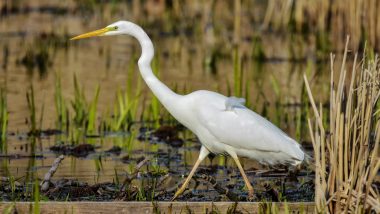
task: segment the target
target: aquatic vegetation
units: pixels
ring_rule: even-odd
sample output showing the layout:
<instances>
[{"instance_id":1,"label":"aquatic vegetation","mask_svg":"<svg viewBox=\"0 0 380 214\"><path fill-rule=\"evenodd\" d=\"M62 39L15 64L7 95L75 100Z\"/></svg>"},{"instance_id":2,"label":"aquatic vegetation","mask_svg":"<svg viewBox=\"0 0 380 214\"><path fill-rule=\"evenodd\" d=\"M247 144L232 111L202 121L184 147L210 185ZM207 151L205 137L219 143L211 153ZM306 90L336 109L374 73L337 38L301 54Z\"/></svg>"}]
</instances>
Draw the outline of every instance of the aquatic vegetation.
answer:
<instances>
[{"instance_id":1,"label":"aquatic vegetation","mask_svg":"<svg viewBox=\"0 0 380 214\"><path fill-rule=\"evenodd\" d=\"M278 126L282 125L281 124L283 114L282 109L281 103L283 102L282 95L280 88L280 86L278 81L272 74L270 77L270 81L273 89L274 91L274 95L276 96L275 107L275 116L273 122L275 124Z\"/></svg>"},{"instance_id":2,"label":"aquatic vegetation","mask_svg":"<svg viewBox=\"0 0 380 214\"><path fill-rule=\"evenodd\" d=\"M239 48L237 47L235 47L233 53L233 65L234 71L233 69L234 77L234 96L238 97L242 97L243 93L243 75L242 62L241 55L239 52Z\"/></svg>"},{"instance_id":3,"label":"aquatic vegetation","mask_svg":"<svg viewBox=\"0 0 380 214\"><path fill-rule=\"evenodd\" d=\"M233 35L233 63L234 85L234 96L238 97L242 97L243 93L243 77L242 60L241 51L239 46L241 38L240 39L241 33L241 0L236 0L238 1L234 1L234 13L233 28L234 26Z\"/></svg>"},{"instance_id":4,"label":"aquatic vegetation","mask_svg":"<svg viewBox=\"0 0 380 214\"><path fill-rule=\"evenodd\" d=\"M351 35L352 40L349 46L351 49L358 50L364 41L367 41L369 48L379 48L378 38L380 37L380 32L375 30L377 21L379 18L379 14L375 12L379 9L379 5L372 1L353 0L350 5L344 0L329 1L325 0L320 0L312 2L306 0L296 1L284 1L278 2L275 0L270 0L268 3L265 16L263 23L263 27L267 29L271 28L277 30L283 30L287 31L291 29L295 32L300 32L306 34L316 34L317 38L316 43L317 47L322 53L326 53L334 48L337 49L344 47L344 39L346 35ZM359 14L365 14L363 17Z\"/></svg>"},{"instance_id":5,"label":"aquatic vegetation","mask_svg":"<svg viewBox=\"0 0 380 214\"><path fill-rule=\"evenodd\" d=\"M99 84L96 88L96 91L93 99L89 105L88 108L88 115L87 124L86 131L87 129L87 134L94 134L96 130L97 109L98 99L99 97L100 87Z\"/></svg>"},{"instance_id":6,"label":"aquatic vegetation","mask_svg":"<svg viewBox=\"0 0 380 214\"><path fill-rule=\"evenodd\" d=\"M141 80L137 80L137 87L132 89L134 68L135 67L131 66L128 73L132 76L127 79L127 87L124 92L119 89L116 93L116 100L113 106L114 112L110 117L106 116L104 120L98 120L99 113L97 107L99 100L100 89L99 85L95 88L94 96L91 101L87 101L84 91L75 74L73 77L74 87L74 99L68 102L63 96L60 76L57 73L55 84L55 106L57 117L57 128L61 130L65 130L71 142L78 142L88 135L95 135L101 133L112 131L116 132L121 131L129 131L130 126L136 121L141 97ZM71 109L69 109L65 103L71 103ZM73 118L69 116L73 114ZM107 111L105 115L108 115Z\"/></svg>"},{"instance_id":7,"label":"aquatic vegetation","mask_svg":"<svg viewBox=\"0 0 380 214\"><path fill-rule=\"evenodd\" d=\"M33 86L31 86L30 91L26 94L28 106L29 112L30 114L29 121L31 133L35 133L37 129L36 126L36 111L35 107L34 92Z\"/></svg>"},{"instance_id":8,"label":"aquatic vegetation","mask_svg":"<svg viewBox=\"0 0 380 214\"><path fill-rule=\"evenodd\" d=\"M69 125L69 111L62 93L61 78L60 74L56 72L55 77L55 91L54 95L56 114L57 117L56 122L56 128L60 129L61 130L65 130L67 133L69 129L68 127Z\"/></svg>"},{"instance_id":9,"label":"aquatic vegetation","mask_svg":"<svg viewBox=\"0 0 380 214\"><path fill-rule=\"evenodd\" d=\"M118 90L116 93L116 100L113 106L114 111L113 115L98 122L98 117L99 113L97 107L99 100L100 88L99 84L95 90L94 96L91 101L87 101L85 94L77 79L75 74L73 78L74 84L74 99L70 101L72 109L72 113L73 117L70 117L70 110L65 103L69 102L63 97L60 77L57 73L56 77L55 90L55 105L57 117L57 128L61 130L66 130L70 137L69 137L73 142L77 142L85 136L83 135L93 135L98 133L96 132L115 131L127 131L133 122L136 121L136 117L141 96L141 81L137 81L137 88L133 93L132 88L132 78L128 78L127 89L124 91Z\"/></svg>"},{"instance_id":10,"label":"aquatic vegetation","mask_svg":"<svg viewBox=\"0 0 380 214\"><path fill-rule=\"evenodd\" d=\"M165 175L169 172L168 171L160 166L158 162L157 158L156 158L151 161L150 169L152 170L149 170L152 174L154 177Z\"/></svg>"},{"instance_id":11,"label":"aquatic vegetation","mask_svg":"<svg viewBox=\"0 0 380 214\"><path fill-rule=\"evenodd\" d=\"M31 85L29 90L26 94L27 101L29 113L28 123L29 125L29 135L31 135L36 136L40 134L42 128L42 124L44 112L44 103L41 104L40 116L38 122L37 119L37 112L35 100L34 89L33 85Z\"/></svg>"},{"instance_id":12,"label":"aquatic vegetation","mask_svg":"<svg viewBox=\"0 0 380 214\"><path fill-rule=\"evenodd\" d=\"M141 97L141 93L140 84L138 84L136 92L134 96L128 91L123 92L119 89L116 96L117 98L114 107L114 113L111 118L107 121L105 121L106 130L117 131L128 131L132 123L136 121L137 117L137 113L139 102Z\"/></svg>"},{"instance_id":13,"label":"aquatic vegetation","mask_svg":"<svg viewBox=\"0 0 380 214\"><path fill-rule=\"evenodd\" d=\"M353 212L357 213L380 212L380 204L377 199L378 196L372 185L380 166L380 160L378 155L380 140L380 123L377 116L380 90L379 85L380 72L378 56L371 60L366 54L358 64L358 54L355 54L354 62L350 77L347 70L348 46L348 39L343 57L338 82L334 78L335 68L334 70L335 57L331 54L331 73L330 104L326 115L322 106L315 103L309 84L305 76L305 82L314 113L314 119L308 121L314 149L314 156L316 163L316 188L315 193L316 211L323 213ZM325 117L329 117L329 123L323 123Z\"/></svg>"},{"instance_id":14,"label":"aquatic vegetation","mask_svg":"<svg viewBox=\"0 0 380 214\"><path fill-rule=\"evenodd\" d=\"M8 43L7 45L6 43L3 47L3 52L2 50L3 54L2 64L1 67L5 70L7 70L8 65L9 61L9 54L10 52Z\"/></svg>"},{"instance_id":15,"label":"aquatic vegetation","mask_svg":"<svg viewBox=\"0 0 380 214\"><path fill-rule=\"evenodd\" d=\"M74 125L78 127L85 128L87 116L87 102L84 93L79 84L77 78L75 74L73 78L74 82L74 100L71 101L71 105L73 109L74 113L74 117L73 119Z\"/></svg>"},{"instance_id":16,"label":"aquatic vegetation","mask_svg":"<svg viewBox=\"0 0 380 214\"><path fill-rule=\"evenodd\" d=\"M216 67L218 59L220 54L216 48L212 48L206 56L203 63L205 68L207 72L209 72L213 74L215 74L217 73L217 69Z\"/></svg>"},{"instance_id":17,"label":"aquatic vegetation","mask_svg":"<svg viewBox=\"0 0 380 214\"><path fill-rule=\"evenodd\" d=\"M118 172L116 168L114 168L114 174L115 174L113 182L118 186L120 186L120 180Z\"/></svg>"},{"instance_id":18,"label":"aquatic vegetation","mask_svg":"<svg viewBox=\"0 0 380 214\"><path fill-rule=\"evenodd\" d=\"M7 130L8 122L8 115L7 102L6 93L4 89L0 89L0 134L1 132L0 141L2 150L3 152L6 145Z\"/></svg>"},{"instance_id":19,"label":"aquatic vegetation","mask_svg":"<svg viewBox=\"0 0 380 214\"><path fill-rule=\"evenodd\" d=\"M96 175L94 179L94 182L97 183L98 183L100 175L100 173L103 169L103 166L102 157L100 156L96 158L95 157L94 162L96 171Z\"/></svg>"},{"instance_id":20,"label":"aquatic vegetation","mask_svg":"<svg viewBox=\"0 0 380 214\"><path fill-rule=\"evenodd\" d=\"M38 48L31 47L26 51L25 56L21 59L19 63L24 66L25 66L29 73L33 72L36 67L39 72L40 76L44 76L46 74L48 67L52 65L52 60L49 52L47 47L42 47Z\"/></svg>"},{"instance_id":21,"label":"aquatic vegetation","mask_svg":"<svg viewBox=\"0 0 380 214\"><path fill-rule=\"evenodd\" d=\"M113 106L113 113L110 117L106 117L101 124L100 130L105 131L111 131L115 132L122 131L128 131L133 123L139 120L138 114L140 109L139 110L139 105L143 105L141 102L142 95L141 82L141 78L136 75L135 66L136 62L134 59L130 61L128 68L127 73L126 89L124 91L120 89L117 90L115 102ZM143 110L140 114L144 114ZM135 86L133 89L133 84Z\"/></svg>"},{"instance_id":22,"label":"aquatic vegetation","mask_svg":"<svg viewBox=\"0 0 380 214\"><path fill-rule=\"evenodd\" d=\"M130 109L131 105L128 94L127 92L123 93L120 89L117 92L116 96L117 98L114 107L114 114L110 117L108 121L105 121L105 130L119 131L124 130L124 131L128 130L129 125L133 122L132 117L131 111Z\"/></svg>"},{"instance_id":23,"label":"aquatic vegetation","mask_svg":"<svg viewBox=\"0 0 380 214\"><path fill-rule=\"evenodd\" d=\"M9 176L9 184L11 188L12 199L16 200L14 199L16 199L15 196L16 188L16 184L14 176Z\"/></svg>"},{"instance_id":24,"label":"aquatic vegetation","mask_svg":"<svg viewBox=\"0 0 380 214\"><path fill-rule=\"evenodd\" d=\"M262 38L260 37L261 36L255 35L252 40L252 58L257 61L260 62L264 61L265 57L266 59L264 48L262 42Z\"/></svg>"},{"instance_id":25,"label":"aquatic vegetation","mask_svg":"<svg viewBox=\"0 0 380 214\"><path fill-rule=\"evenodd\" d=\"M302 84L301 89L301 93L300 108L297 108L295 118L295 128L296 130L295 135L295 139L299 142L304 137L305 133L305 127L302 125L305 123L306 119L306 115L308 115L308 109L309 109L307 97L306 89L304 84Z\"/></svg>"},{"instance_id":26,"label":"aquatic vegetation","mask_svg":"<svg viewBox=\"0 0 380 214\"><path fill-rule=\"evenodd\" d=\"M87 101L83 90L79 84L75 74L74 77L74 100L71 101L71 105L74 112L73 122L75 127L83 131L84 132L77 132L74 139L79 140L81 135L94 134L96 130L97 118L97 109L98 99L100 91L100 87L98 86L96 87L95 92L93 99L89 102Z\"/></svg>"},{"instance_id":27,"label":"aquatic vegetation","mask_svg":"<svg viewBox=\"0 0 380 214\"><path fill-rule=\"evenodd\" d=\"M39 156L48 160L57 154L64 153L70 157L66 173L79 178L80 182L71 180L72 185L57 185L57 191L46 194L50 200L114 200L119 193L125 174L124 168L133 167L136 160L144 156L156 158L143 170L126 191L130 193L121 200L167 200L174 194L174 190L160 184L159 180L166 175L170 177L171 183L179 181L191 167L197 153L199 142L189 130L184 130L156 99L146 95L147 89L136 71L137 59L131 52L138 53L140 47L133 41L117 41L117 45L110 45L106 42L100 47L94 47L96 40L69 45L68 37L76 31L125 16L130 16L145 27L157 43L156 50L159 56L153 64L155 74L164 73L165 82L181 94L200 89L213 89L225 95L245 97L247 106L274 122L310 150L307 120L313 114L308 97L306 83L299 80L306 67L306 72L317 92L316 98L322 102L318 109L324 129L330 130L330 114L326 90L320 90L320 85L326 85L325 59L330 51L343 49L342 34L351 33L356 41L351 44L353 50L357 49L356 43L363 44L365 40L369 41L365 53L368 62L376 60L375 48L378 49L377 10L379 6L371 1L354 1L352 5L342 5L343 1L328 2L324 0L313 2L303 0L278 2L274 1L213 1L200 3L196 1L172 1L76 0L69 6L57 7L66 14L61 26L53 27L57 22L49 22L48 16L63 15L44 11L55 10L57 3L47 4L37 0L34 7L23 6L23 1L6 1L0 10L1 23L12 26L11 31L1 32L2 62L1 80L13 82L0 92L0 127L2 146L2 176L8 177L10 186L0 187L0 193L5 201L34 200L36 175L46 168L46 161L25 162L30 158L22 153L33 151L30 157ZM236 180L241 178L233 173L237 167L230 167L232 160L219 155L212 161L206 163L200 171L216 169L219 173L210 175L219 181L230 175ZM184 196L180 200L227 200L225 194L211 190L213 185L201 181L197 175L196 184L202 186ZM47 21L31 31L33 23L25 31L17 25L31 11L35 18ZM314 174L304 176L303 172L292 182L310 185L305 198L313 200L313 185L309 183ZM262 201L304 200L293 196L299 193L285 193L281 190L278 198L263 197ZM223 180L231 192L244 193L244 187L239 183ZM15 62L29 70L39 71L44 78L24 77L23 68L15 66ZM77 72L74 95L70 85L63 85L61 77L70 79L72 72ZM257 166L246 162L244 167L251 172L250 180L259 187L262 182L252 175ZM180 132L173 136L156 137L168 125ZM205 29L212 29L215 42L206 46ZM50 95L45 100L50 100L54 89L55 115L53 103L39 103L41 96ZM374 122L380 119L380 102L373 109ZM262 213L278 212L269 201ZM86 56L86 62L80 56L82 50L94 53L94 57ZM87 163L92 169L91 173L83 173L82 163ZM79 21L78 25L68 28L66 24L83 18L87 21ZM32 136L41 138L42 142L25 142ZM104 150L113 146L119 148L119 154ZM24 83L26 79L35 85L34 90ZM128 53L128 70L122 61ZM372 149L375 141L371 135L368 145ZM17 163L24 161L28 167L20 168ZM22 185L17 182L25 178L25 172L29 176ZM84 180L96 185L78 185ZM97 81L101 82L98 87L87 87ZM286 71L279 73L270 72L289 67ZM56 134L45 134L51 129L57 129ZM262 12L268 10L262 26ZM210 195L202 193L204 187L210 190ZM25 91L28 91L28 111L25 98ZM45 194L40 190L40 200L44 200ZM106 180L115 182L106 184L97 183ZM352 62L349 58L346 67L350 68ZM328 163L330 155L327 151L325 155ZM327 141L332 138L326 130ZM342 96L347 97L348 86ZM140 136L144 129L148 136ZM55 83L50 81L55 72ZM288 90L292 88L290 96L286 96ZM374 186L367 195L373 194ZM340 106L346 108L346 101ZM348 68L346 76L351 76ZM173 78L180 82L172 83ZM338 202L333 198L331 204ZM11 148L8 156L7 147Z\"/></svg>"},{"instance_id":28,"label":"aquatic vegetation","mask_svg":"<svg viewBox=\"0 0 380 214\"><path fill-rule=\"evenodd\" d=\"M38 180L37 179L34 181L33 190L33 199L34 197L33 212L35 214L39 214L40 212L40 204L39 206L40 198L40 188Z\"/></svg>"}]
</instances>

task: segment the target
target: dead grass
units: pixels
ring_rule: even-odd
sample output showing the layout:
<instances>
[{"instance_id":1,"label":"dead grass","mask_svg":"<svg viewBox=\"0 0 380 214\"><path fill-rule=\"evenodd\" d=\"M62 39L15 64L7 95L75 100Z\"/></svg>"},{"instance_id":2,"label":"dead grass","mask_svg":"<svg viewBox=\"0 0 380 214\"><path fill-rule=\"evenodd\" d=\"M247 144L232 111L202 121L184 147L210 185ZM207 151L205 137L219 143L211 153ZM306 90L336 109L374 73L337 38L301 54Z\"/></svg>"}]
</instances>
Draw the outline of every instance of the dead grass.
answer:
<instances>
[{"instance_id":1,"label":"dead grass","mask_svg":"<svg viewBox=\"0 0 380 214\"><path fill-rule=\"evenodd\" d=\"M334 80L334 55L331 55L331 86L329 114L324 114L322 106L317 106L312 95L306 76L304 78L315 118L308 121L314 150L316 168L315 193L316 208L318 212L337 213L367 213L371 210L380 213L379 191L372 184L380 166L379 152L380 132L379 109L378 101L380 94L380 76L379 59L377 55L371 59L365 54L360 62L356 61L359 55L355 55L352 71L347 71L346 63L348 52L348 38L341 66L339 80ZM329 115L329 122L324 124L324 116Z\"/></svg>"},{"instance_id":2,"label":"dead grass","mask_svg":"<svg viewBox=\"0 0 380 214\"><path fill-rule=\"evenodd\" d=\"M376 12L380 10L380 3L376 0L353 0L349 1L343 0L336 0L332 1L326 0L317 0L313 1L307 0L296 0L298 1L288 0L281 1L273 0L269 0L265 17L263 24L264 28L270 26L276 29L283 29L287 30L289 26L293 26L298 31L309 31L320 34L329 33L329 41L341 47L337 47L339 50L344 48L344 43L338 41L344 41L345 35L351 35L353 39L350 43L350 48L355 50L361 46L363 41L367 41L367 45L371 48L379 48L380 28L380 13Z\"/></svg>"}]
</instances>

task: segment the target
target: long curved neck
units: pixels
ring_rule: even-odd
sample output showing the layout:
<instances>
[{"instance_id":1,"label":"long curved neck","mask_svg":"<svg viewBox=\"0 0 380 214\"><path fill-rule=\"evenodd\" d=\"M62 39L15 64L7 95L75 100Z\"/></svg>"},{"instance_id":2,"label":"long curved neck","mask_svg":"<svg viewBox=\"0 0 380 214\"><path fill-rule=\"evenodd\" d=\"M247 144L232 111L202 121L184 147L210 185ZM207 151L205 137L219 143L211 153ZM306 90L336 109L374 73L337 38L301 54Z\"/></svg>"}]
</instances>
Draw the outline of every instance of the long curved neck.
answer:
<instances>
[{"instance_id":1,"label":"long curved neck","mask_svg":"<svg viewBox=\"0 0 380 214\"><path fill-rule=\"evenodd\" d=\"M166 108L170 111L174 100L180 97L180 95L176 94L158 79L153 73L151 67L151 62L153 58L154 54L154 48L151 40L142 28L137 25L132 25L127 34L131 35L137 39L141 45L142 53L138 61L139 70L144 80L148 86L154 94Z\"/></svg>"}]
</instances>

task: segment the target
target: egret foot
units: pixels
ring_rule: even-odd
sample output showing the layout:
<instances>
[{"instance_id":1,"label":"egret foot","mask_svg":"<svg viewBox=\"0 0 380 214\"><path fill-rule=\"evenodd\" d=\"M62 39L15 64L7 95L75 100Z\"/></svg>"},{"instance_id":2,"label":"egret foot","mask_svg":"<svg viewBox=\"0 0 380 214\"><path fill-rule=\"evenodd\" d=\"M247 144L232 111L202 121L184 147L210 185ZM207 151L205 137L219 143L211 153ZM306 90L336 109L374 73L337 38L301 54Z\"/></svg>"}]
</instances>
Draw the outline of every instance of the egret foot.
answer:
<instances>
[{"instance_id":1,"label":"egret foot","mask_svg":"<svg viewBox=\"0 0 380 214\"><path fill-rule=\"evenodd\" d=\"M175 194L171 200L173 201L174 200L181 194L185 191L186 188L192 177L199 165L202 160L198 159L192 169L190 173L186 179L185 181L180 188L180 189L177 190Z\"/></svg>"},{"instance_id":2,"label":"egret foot","mask_svg":"<svg viewBox=\"0 0 380 214\"><path fill-rule=\"evenodd\" d=\"M230 151L229 153L234 160L239 169L242 176L244 180L246 186L248 190L248 200L250 201L254 199L254 191L252 186L249 180L244 171L243 167L241 165L239 160L235 152Z\"/></svg>"},{"instance_id":3,"label":"egret foot","mask_svg":"<svg viewBox=\"0 0 380 214\"><path fill-rule=\"evenodd\" d=\"M248 201L254 201L255 197L254 198L254 193L253 188L249 189L248 190Z\"/></svg>"},{"instance_id":4,"label":"egret foot","mask_svg":"<svg viewBox=\"0 0 380 214\"><path fill-rule=\"evenodd\" d=\"M183 184L182 184L181 188L177 190L177 191L171 200L173 201L174 200L181 194L184 192L187 186L195 172L199 165L209 153L209 151L203 146L202 145L199 156L190 173Z\"/></svg>"},{"instance_id":5,"label":"egret foot","mask_svg":"<svg viewBox=\"0 0 380 214\"><path fill-rule=\"evenodd\" d=\"M177 190L175 194L171 200L173 201L186 190L186 188L187 184L186 186L183 184L180 189Z\"/></svg>"}]
</instances>

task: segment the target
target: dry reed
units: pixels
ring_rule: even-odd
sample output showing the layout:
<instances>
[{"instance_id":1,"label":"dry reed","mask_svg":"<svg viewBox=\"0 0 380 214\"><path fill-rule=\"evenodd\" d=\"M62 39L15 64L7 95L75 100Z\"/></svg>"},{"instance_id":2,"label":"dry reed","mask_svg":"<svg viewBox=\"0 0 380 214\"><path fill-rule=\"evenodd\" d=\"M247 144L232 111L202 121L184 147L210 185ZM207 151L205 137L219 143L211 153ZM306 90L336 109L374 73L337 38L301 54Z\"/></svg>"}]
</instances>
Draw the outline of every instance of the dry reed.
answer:
<instances>
[{"instance_id":1,"label":"dry reed","mask_svg":"<svg viewBox=\"0 0 380 214\"><path fill-rule=\"evenodd\" d=\"M263 23L264 28L271 26L275 29L283 29L287 30L290 25L293 25L296 31L308 31L322 35L329 33L329 41L334 43L340 51L344 46L339 41L344 41L345 35L351 35L353 39L349 47L356 50L361 46L363 41L367 41L367 46L378 49L380 46L379 40L380 36L380 13L376 12L380 10L380 2L376 0L354 0L350 1L342 0L336 0L332 1L324 0L318 0L314 1L306 0L287 0L281 1L273 0L269 0L265 17Z\"/></svg>"},{"instance_id":2,"label":"dry reed","mask_svg":"<svg viewBox=\"0 0 380 214\"><path fill-rule=\"evenodd\" d=\"M380 128L378 101L380 94L380 77L379 58L376 56L372 59L365 55L360 63L357 62L357 53L355 56L350 78L346 66L348 47L348 38L340 70L340 76L337 84L334 78L334 55L331 54L331 87L329 113L329 123L324 125L323 108L316 105L305 75L304 79L315 116L315 121L308 120L310 133L314 149L315 161L316 166L315 193L316 208L318 212L329 213L366 213L372 210L379 214L380 210L379 192L377 188L372 185L374 179L379 169L380 163L379 154Z\"/></svg>"}]
</instances>

